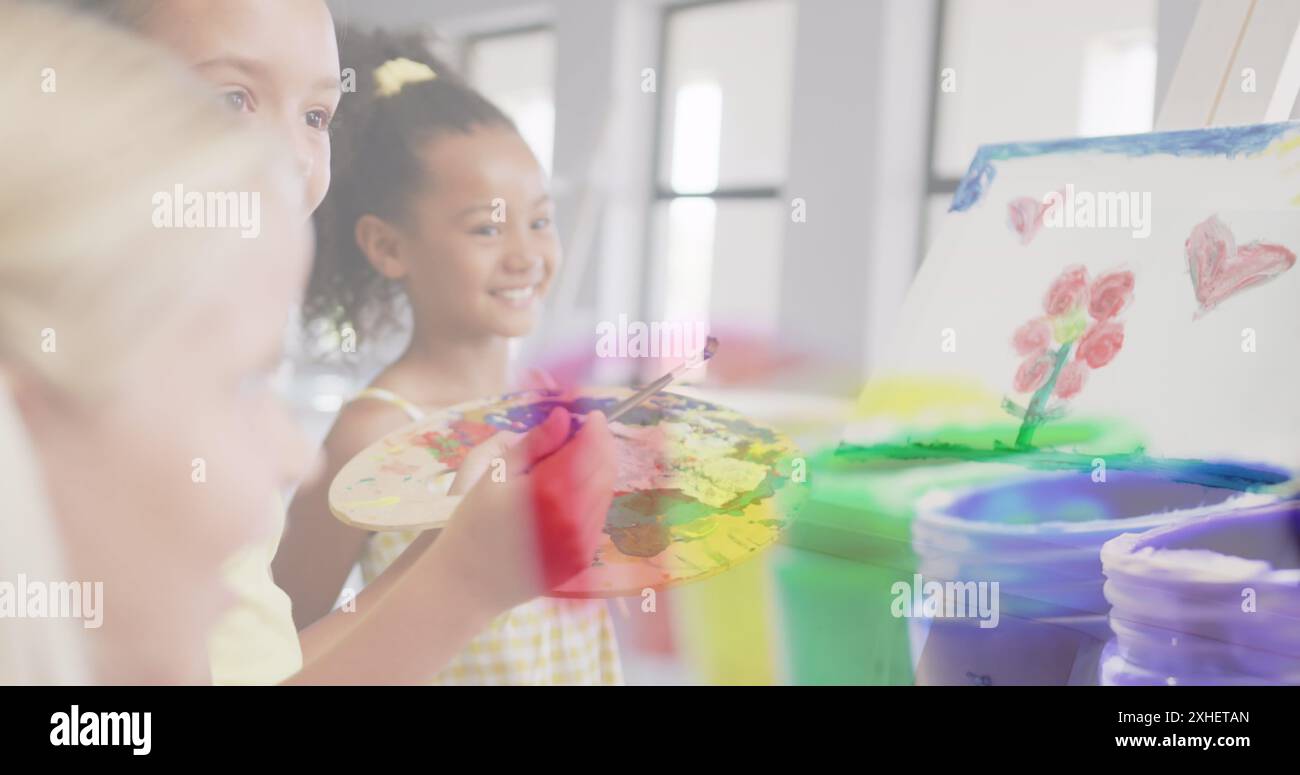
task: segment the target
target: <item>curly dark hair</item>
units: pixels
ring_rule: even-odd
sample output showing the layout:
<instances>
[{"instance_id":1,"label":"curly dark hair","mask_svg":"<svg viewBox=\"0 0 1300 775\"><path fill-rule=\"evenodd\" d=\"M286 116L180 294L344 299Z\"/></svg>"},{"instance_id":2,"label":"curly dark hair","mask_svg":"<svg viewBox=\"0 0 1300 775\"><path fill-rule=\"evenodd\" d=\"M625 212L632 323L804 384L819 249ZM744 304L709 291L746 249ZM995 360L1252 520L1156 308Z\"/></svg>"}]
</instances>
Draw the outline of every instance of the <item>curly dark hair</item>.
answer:
<instances>
[{"instance_id":1,"label":"curly dark hair","mask_svg":"<svg viewBox=\"0 0 1300 775\"><path fill-rule=\"evenodd\" d=\"M332 125L331 189L315 215L317 234L316 258L303 303L303 323L316 328L323 322L337 332L350 325L358 341L396 323L402 286L375 271L355 241L355 224L365 213L391 220L400 219L411 196L427 183L427 167L421 162L421 152L432 139L448 133L466 134L484 126L516 128L509 118L431 53L421 35L339 28L340 59L346 76L349 67L355 71L355 92L345 93ZM381 65L399 57L428 65L437 75L436 79L405 84L396 95L379 96L374 74Z\"/></svg>"}]
</instances>

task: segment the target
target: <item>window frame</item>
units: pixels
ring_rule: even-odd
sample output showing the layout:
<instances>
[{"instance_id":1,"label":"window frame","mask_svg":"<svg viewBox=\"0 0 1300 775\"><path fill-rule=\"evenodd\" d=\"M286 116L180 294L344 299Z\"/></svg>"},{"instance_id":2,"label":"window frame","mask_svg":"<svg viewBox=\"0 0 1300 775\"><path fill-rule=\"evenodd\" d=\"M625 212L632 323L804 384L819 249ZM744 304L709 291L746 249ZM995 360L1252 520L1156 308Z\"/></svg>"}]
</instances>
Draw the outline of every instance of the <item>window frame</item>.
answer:
<instances>
[{"instance_id":1,"label":"window frame","mask_svg":"<svg viewBox=\"0 0 1300 775\"><path fill-rule=\"evenodd\" d=\"M938 80L941 72L947 19L949 15L949 0L936 0L932 46L930 81L931 85L927 121L927 131L924 178L925 182L924 191L918 205L921 209L920 228L916 236L916 243L914 272L918 270L925 260L929 245L928 235L933 227L930 221L930 200L936 196L945 195L950 197L955 194L961 178L935 174L935 167L938 111L941 92Z\"/></svg>"},{"instance_id":2,"label":"window frame","mask_svg":"<svg viewBox=\"0 0 1300 775\"><path fill-rule=\"evenodd\" d=\"M788 164L784 180L763 186L720 186L709 192L677 192L672 188L671 179L666 186L659 178L669 140L665 136L664 120L666 113L665 96L669 85L663 77L656 84L654 99L652 139L650 153L650 196L647 204L645 236L643 250L641 293L639 304L644 319L664 299L656 300L653 296L656 273L662 269L660 258L656 253L656 218L661 204L680 199L707 199L717 201L771 200L777 202L782 200L789 176ZM757 0L669 0L660 7L657 44L657 76L667 76L669 63L670 29L674 15L706 7L749 3Z\"/></svg>"},{"instance_id":3,"label":"window frame","mask_svg":"<svg viewBox=\"0 0 1300 775\"><path fill-rule=\"evenodd\" d=\"M549 32L554 36L557 32L555 24L548 22L536 22L532 23L510 26L466 34L459 39L458 66L459 72L464 74L467 81L469 77L472 51L478 44L493 40L543 32Z\"/></svg>"}]
</instances>

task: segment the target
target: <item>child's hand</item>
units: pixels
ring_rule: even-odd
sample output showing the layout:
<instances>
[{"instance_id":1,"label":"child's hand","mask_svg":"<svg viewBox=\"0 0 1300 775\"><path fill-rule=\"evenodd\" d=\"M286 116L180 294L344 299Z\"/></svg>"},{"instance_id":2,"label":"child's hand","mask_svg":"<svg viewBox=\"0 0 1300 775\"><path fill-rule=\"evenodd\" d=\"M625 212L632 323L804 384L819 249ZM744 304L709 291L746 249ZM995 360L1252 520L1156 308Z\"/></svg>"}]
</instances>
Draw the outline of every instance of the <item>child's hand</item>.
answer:
<instances>
[{"instance_id":1,"label":"child's hand","mask_svg":"<svg viewBox=\"0 0 1300 775\"><path fill-rule=\"evenodd\" d=\"M602 414L590 413L577 433L569 438L570 412L560 407L516 444L504 444L505 482L483 476L470 488L457 512L434 546L466 582L466 593L482 598L486 604L502 611L554 588L590 566L613 494L616 465L615 444Z\"/></svg>"},{"instance_id":2,"label":"child's hand","mask_svg":"<svg viewBox=\"0 0 1300 775\"><path fill-rule=\"evenodd\" d=\"M460 466L448 491L448 495L464 495L492 466L494 461L505 461L510 451L522 438L522 434L506 431L501 431L477 445L468 453Z\"/></svg>"},{"instance_id":3,"label":"child's hand","mask_svg":"<svg viewBox=\"0 0 1300 775\"><path fill-rule=\"evenodd\" d=\"M545 590L553 589L587 568L592 562L612 499L617 467L617 452L604 415L599 412L589 413L572 439L565 443L571 424L569 413L559 408L543 424L543 433L530 433L523 441L532 469L528 473Z\"/></svg>"}]
</instances>

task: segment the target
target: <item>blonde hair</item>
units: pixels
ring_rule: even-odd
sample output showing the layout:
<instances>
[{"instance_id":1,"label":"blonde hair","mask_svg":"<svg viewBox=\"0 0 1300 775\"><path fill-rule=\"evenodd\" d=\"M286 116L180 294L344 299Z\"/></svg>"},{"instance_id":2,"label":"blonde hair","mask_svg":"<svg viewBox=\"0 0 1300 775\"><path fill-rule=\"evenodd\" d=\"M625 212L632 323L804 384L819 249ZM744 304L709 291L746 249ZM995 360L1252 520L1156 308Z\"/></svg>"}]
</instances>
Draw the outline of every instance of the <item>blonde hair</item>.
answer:
<instances>
[{"instance_id":1,"label":"blonde hair","mask_svg":"<svg viewBox=\"0 0 1300 775\"><path fill-rule=\"evenodd\" d=\"M270 161L267 140L232 130L232 119L215 100L200 97L210 91L154 45L90 20L45 7L0 1L0 48L5 60L0 79L0 221L0 498L0 580L11 580L18 571L48 579L68 578L26 427L10 395L5 374L36 381L39 387L85 401L104 393L146 339L202 297L229 288L227 261L239 235L222 230L158 229L153 226L153 195L179 184L190 190L217 191L247 186ZM6 620L0 643L0 683L84 682L90 676L79 623L69 620ZM55 334L55 353L42 347L46 332Z\"/></svg>"},{"instance_id":2,"label":"blonde hair","mask_svg":"<svg viewBox=\"0 0 1300 775\"><path fill-rule=\"evenodd\" d=\"M235 130L233 118L212 99L200 98L211 91L151 42L52 10L20 4L0 7L0 50L5 52L5 75L0 81L0 102L7 114L0 126L0 343L0 363L40 375L54 387L85 394L103 385L133 346L194 300L190 294L212 289L212 278L231 268L220 259L236 249L237 234L224 230L158 229L153 222L155 196L181 186L188 191L223 191L247 188L269 162L268 139ZM52 333L58 357L41 349Z\"/></svg>"}]
</instances>

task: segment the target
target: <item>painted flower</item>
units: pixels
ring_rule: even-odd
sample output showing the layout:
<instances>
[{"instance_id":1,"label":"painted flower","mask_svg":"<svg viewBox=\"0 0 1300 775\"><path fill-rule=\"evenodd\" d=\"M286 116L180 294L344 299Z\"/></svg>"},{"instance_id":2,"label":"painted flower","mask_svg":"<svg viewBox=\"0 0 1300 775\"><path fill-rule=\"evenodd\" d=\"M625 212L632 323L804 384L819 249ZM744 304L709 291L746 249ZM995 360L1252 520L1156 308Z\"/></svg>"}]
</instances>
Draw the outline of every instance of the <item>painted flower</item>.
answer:
<instances>
[{"instance_id":1,"label":"painted flower","mask_svg":"<svg viewBox=\"0 0 1300 775\"><path fill-rule=\"evenodd\" d=\"M1088 318L1084 313L1082 307L1076 307L1068 313L1052 319L1052 334L1055 341L1061 344L1067 344L1076 340L1083 334L1088 325Z\"/></svg>"},{"instance_id":2,"label":"painted flower","mask_svg":"<svg viewBox=\"0 0 1300 775\"><path fill-rule=\"evenodd\" d=\"M1043 318L1036 318L1019 327L1013 336L1012 343L1015 350L1021 356L1037 355L1045 352L1052 342L1052 329L1047 320Z\"/></svg>"},{"instance_id":3,"label":"painted flower","mask_svg":"<svg viewBox=\"0 0 1300 775\"><path fill-rule=\"evenodd\" d=\"M1093 369L1100 368L1108 364L1122 347L1124 340L1123 323L1111 320L1103 320L1095 323L1079 340L1075 358L1086 363Z\"/></svg>"},{"instance_id":4,"label":"painted flower","mask_svg":"<svg viewBox=\"0 0 1300 775\"><path fill-rule=\"evenodd\" d=\"M1004 406L1011 414L1023 418L1014 443L1017 448L1031 448L1036 430L1044 423L1063 415L1064 404L1079 394L1088 382L1091 370L1108 365L1124 345L1124 327L1116 317L1131 304L1134 280L1132 271L1114 270L1101 274L1094 283L1090 281L1087 269L1080 264L1067 267L1053 281L1043 301L1048 316L1029 321L1015 331L1011 341L1018 355L1024 358L1017 368L1013 382L1014 392L1032 394L1023 406L1010 398L1004 399ZM1050 341L1043 345L1044 329L1050 332ZM1056 406L1049 406L1053 397L1057 399Z\"/></svg>"},{"instance_id":5,"label":"painted flower","mask_svg":"<svg viewBox=\"0 0 1300 775\"><path fill-rule=\"evenodd\" d=\"M1054 361L1053 357L1044 353L1028 357L1019 367L1014 379L1014 389L1019 392L1026 393L1031 393L1039 389L1046 381L1053 367Z\"/></svg>"},{"instance_id":6,"label":"painted flower","mask_svg":"<svg viewBox=\"0 0 1300 775\"><path fill-rule=\"evenodd\" d=\"M1089 371L1088 366L1082 362L1075 360L1064 365L1061 370L1053 387L1053 394L1059 398L1068 399L1078 394L1085 384Z\"/></svg>"},{"instance_id":7,"label":"painted flower","mask_svg":"<svg viewBox=\"0 0 1300 775\"><path fill-rule=\"evenodd\" d=\"M1059 316L1087 303L1089 279L1086 268L1080 265L1074 265L1066 268L1050 287L1044 301L1044 308L1050 316Z\"/></svg>"},{"instance_id":8,"label":"painted flower","mask_svg":"<svg viewBox=\"0 0 1300 775\"><path fill-rule=\"evenodd\" d=\"M1132 271L1114 271L1102 275L1092 284L1088 309L1090 315L1097 320L1105 320L1116 317L1123 311L1131 300L1135 281Z\"/></svg>"}]
</instances>

